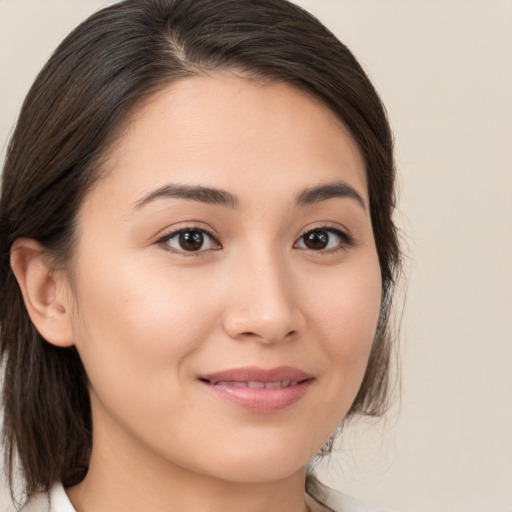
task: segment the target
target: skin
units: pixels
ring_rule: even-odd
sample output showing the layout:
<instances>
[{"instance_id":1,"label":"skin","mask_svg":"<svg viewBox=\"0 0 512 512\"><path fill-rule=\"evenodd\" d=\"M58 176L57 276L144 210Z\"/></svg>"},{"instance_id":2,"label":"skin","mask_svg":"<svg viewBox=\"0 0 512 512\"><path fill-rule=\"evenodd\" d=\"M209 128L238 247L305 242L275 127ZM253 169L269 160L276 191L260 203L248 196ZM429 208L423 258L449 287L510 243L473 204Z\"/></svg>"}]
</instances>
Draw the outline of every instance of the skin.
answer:
<instances>
[{"instance_id":1,"label":"skin","mask_svg":"<svg viewBox=\"0 0 512 512\"><path fill-rule=\"evenodd\" d=\"M94 432L91 466L84 482L66 491L78 511L141 510L184 512L237 510L295 512L306 509L304 485L305 466L346 414L362 381L377 323L381 292L380 272L369 212L365 168L357 147L335 115L319 101L285 84L261 84L227 74L182 80L155 95L133 114L109 159L106 176L89 193L79 211L77 248L67 271L47 274L29 269L42 263L41 253L31 241L19 241L13 264L33 319L48 341L60 346L75 344L89 376ZM270 368L285 365L295 367L315 377L302 399L278 412L255 412L223 399L207 391L197 376L243 366ZM174 197L160 197L140 203L156 190L169 184L216 187L237 197L237 207ZM352 197L335 197L297 206L296 197L306 189L341 181L358 193L364 204ZM184 251L176 237L164 241L163 236L184 228L206 229L213 234L198 251ZM316 228L330 241L327 249L308 249L302 235ZM53 330L40 318L52 311ZM351 242L328 229L337 229L349 236ZM39 283L38 293L29 291L31 282Z\"/></svg>"}]
</instances>

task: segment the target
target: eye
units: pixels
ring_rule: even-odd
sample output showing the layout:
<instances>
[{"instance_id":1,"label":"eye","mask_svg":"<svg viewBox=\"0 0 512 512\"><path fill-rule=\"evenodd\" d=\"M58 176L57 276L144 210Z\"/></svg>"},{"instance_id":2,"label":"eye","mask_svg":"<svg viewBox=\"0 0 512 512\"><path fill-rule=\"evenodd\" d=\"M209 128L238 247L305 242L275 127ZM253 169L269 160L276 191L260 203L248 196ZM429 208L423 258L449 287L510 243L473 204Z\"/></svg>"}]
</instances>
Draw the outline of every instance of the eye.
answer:
<instances>
[{"instance_id":1,"label":"eye","mask_svg":"<svg viewBox=\"0 0 512 512\"><path fill-rule=\"evenodd\" d=\"M336 228L328 227L320 227L309 231L302 235L293 247L317 251L327 251L331 250L342 249L353 244L352 238L346 233Z\"/></svg>"},{"instance_id":2,"label":"eye","mask_svg":"<svg viewBox=\"0 0 512 512\"><path fill-rule=\"evenodd\" d=\"M220 245L213 235L206 230L201 228L184 228L166 235L159 240L158 243L164 244L169 248L176 252L186 252L190 253L207 251L220 249Z\"/></svg>"}]
</instances>

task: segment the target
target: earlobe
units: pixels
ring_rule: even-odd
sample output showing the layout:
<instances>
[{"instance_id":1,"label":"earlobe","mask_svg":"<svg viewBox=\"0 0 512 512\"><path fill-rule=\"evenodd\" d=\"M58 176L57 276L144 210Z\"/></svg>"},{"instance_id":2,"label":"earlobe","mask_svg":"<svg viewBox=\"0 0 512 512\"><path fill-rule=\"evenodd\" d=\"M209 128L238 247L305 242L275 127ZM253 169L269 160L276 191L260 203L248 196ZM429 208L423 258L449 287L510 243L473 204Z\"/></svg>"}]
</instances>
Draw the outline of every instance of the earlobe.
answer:
<instances>
[{"instance_id":1,"label":"earlobe","mask_svg":"<svg viewBox=\"0 0 512 512\"><path fill-rule=\"evenodd\" d=\"M16 240L11 249L11 266L20 287L28 313L34 325L43 338L53 345L67 347L74 344L74 339L70 311L70 305L64 274L60 272L53 272L49 264L49 255L42 245L34 240L21 238Z\"/></svg>"}]
</instances>

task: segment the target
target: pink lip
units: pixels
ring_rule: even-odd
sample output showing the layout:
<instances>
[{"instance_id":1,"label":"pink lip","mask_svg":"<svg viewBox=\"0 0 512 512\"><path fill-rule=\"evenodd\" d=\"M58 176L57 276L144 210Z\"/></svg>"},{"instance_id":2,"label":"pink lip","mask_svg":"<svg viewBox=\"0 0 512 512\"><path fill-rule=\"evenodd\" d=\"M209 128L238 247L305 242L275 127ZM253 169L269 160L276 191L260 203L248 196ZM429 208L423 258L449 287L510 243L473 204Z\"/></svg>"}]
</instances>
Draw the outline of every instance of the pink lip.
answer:
<instances>
[{"instance_id":1,"label":"pink lip","mask_svg":"<svg viewBox=\"0 0 512 512\"><path fill-rule=\"evenodd\" d=\"M264 369L256 367L247 367L232 369L200 376L199 380L208 390L223 399L255 412L277 412L290 406L301 399L314 379L312 375L293 367L284 366L271 369Z\"/></svg>"}]
</instances>

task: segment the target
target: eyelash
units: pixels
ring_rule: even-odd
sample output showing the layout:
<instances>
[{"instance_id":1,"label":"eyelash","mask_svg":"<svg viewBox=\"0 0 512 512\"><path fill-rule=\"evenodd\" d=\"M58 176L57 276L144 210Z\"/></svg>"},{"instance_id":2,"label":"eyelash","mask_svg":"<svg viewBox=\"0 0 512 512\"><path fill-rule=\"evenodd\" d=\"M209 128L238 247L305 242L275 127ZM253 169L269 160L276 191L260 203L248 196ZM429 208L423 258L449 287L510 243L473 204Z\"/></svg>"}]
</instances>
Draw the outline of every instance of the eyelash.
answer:
<instances>
[{"instance_id":1,"label":"eyelash","mask_svg":"<svg viewBox=\"0 0 512 512\"><path fill-rule=\"evenodd\" d=\"M197 257L210 250L218 250L222 247L216 236L209 230L203 227L191 225L183 228L178 229L166 234L157 240L155 244L165 246L166 250L179 254L186 257ZM336 227L331 225L324 225L308 230L302 234L293 245L295 247L299 241L303 240L309 234L317 232L326 232L332 235L333 234L340 238L339 247L335 248L314 250L306 247L301 249L310 251L316 254L324 255L337 253L355 245L355 242L352 236ZM169 247L169 241L181 234L191 232L199 232L211 239L213 243L220 247L217 249L210 249L193 251L181 250Z\"/></svg>"}]
</instances>

